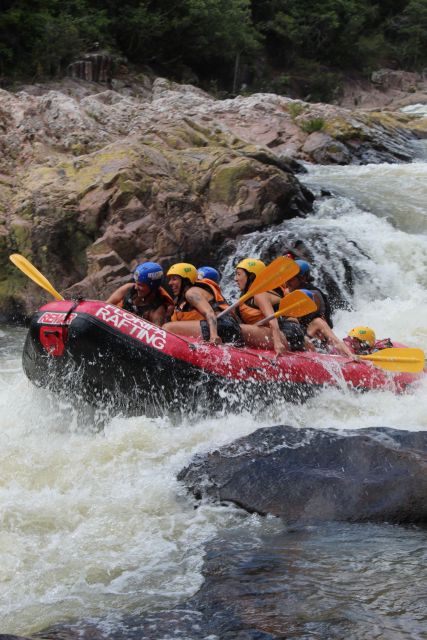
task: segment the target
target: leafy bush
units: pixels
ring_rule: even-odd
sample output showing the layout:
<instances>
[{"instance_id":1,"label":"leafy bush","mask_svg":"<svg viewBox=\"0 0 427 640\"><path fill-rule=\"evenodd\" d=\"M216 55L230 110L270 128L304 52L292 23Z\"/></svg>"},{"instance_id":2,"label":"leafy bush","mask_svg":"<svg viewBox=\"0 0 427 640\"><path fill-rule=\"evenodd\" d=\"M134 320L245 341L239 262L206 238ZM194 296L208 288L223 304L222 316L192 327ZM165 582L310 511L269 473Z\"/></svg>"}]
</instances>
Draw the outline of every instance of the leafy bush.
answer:
<instances>
[{"instance_id":1,"label":"leafy bush","mask_svg":"<svg viewBox=\"0 0 427 640\"><path fill-rule=\"evenodd\" d=\"M275 77L269 84L269 90L275 93L280 94L285 94L289 92L289 88L291 83L291 76L287 74L281 74Z\"/></svg>"},{"instance_id":2,"label":"leafy bush","mask_svg":"<svg viewBox=\"0 0 427 640\"><path fill-rule=\"evenodd\" d=\"M293 120L299 115L300 115L304 108L303 104L299 102L293 102L288 105L288 112L290 113L291 117Z\"/></svg>"},{"instance_id":3,"label":"leafy bush","mask_svg":"<svg viewBox=\"0 0 427 640\"><path fill-rule=\"evenodd\" d=\"M154 66L170 77L184 68L190 68L206 86L216 79L222 87L236 83L240 67L251 70L254 78L258 64L263 70L263 82L253 82L280 93L293 93L295 88L302 86L302 75L311 100L333 100L340 88L340 71L357 70L361 71L389 65L422 70L427 64L427 0L385 0L373 3L369 0L120 0L0 0L0 74L9 76L54 75L60 72L70 61L89 49L95 41L125 56L134 63ZM318 68L328 72L319 75Z\"/></svg>"},{"instance_id":4,"label":"leafy bush","mask_svg":"<svg viewBox=\"0 0 427 640\"><path fill-rule=\"evenodd\" d=\"M300 128L305 132L309 134L320 131L324 128L325 124L325 120L319 116L318 118L314 118L300 122L299 123Z\"/></svg>"}]
</instances>

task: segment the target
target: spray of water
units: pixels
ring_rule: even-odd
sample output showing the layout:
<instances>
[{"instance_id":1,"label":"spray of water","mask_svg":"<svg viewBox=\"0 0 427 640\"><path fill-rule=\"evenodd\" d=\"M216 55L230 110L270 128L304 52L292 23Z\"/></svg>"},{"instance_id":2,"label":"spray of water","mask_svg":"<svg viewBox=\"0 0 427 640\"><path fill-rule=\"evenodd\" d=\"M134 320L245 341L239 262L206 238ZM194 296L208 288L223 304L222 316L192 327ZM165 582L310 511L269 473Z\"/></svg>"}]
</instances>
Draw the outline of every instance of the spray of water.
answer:
<instances>
[{"instance_id":1,"label":"spray of water","mask_svg":"<svg viewBox=\"0 0 427 640\"><path fill-rule=\"evenodd\" d=\"M314 427L357 428L382 425L418 430L427 428L427 389L425 383L411 395L397 397L388 391L358 395L344 389L329 389L300 405L289 404L278 398L256 415L247 413L243 397L238 414L174 423L169 420L143 417L107 419L101 433L83 425L73 405L43 390L33 388L21 372L20 357L24 331L3 329L0 338L0 555L0 616L3 633L28 634L58 621L87 618L118 619L126 611L137 613L176 603L200 587L203 544L221 528L238 524L245 516L237 509L205 503L194 510L195 504L176 480L176 474L194 455L232 441L262 426L280 423ZM340 337L355 324L371 324L379 337L391 337L409 345L427 348L427 240L420 222L425 219L426 186L417 197L419 174L427 168L421 163L402 167L379 167L316 168L306 176L307 183L339 192L330 182L335 171L341 182L341 194L320 200L314 215L304 220L293 220L271 230L242 237L237 248L238 257L253 255L269 259L301 240L320 286L337 288L335 326ZM231 299L238 293L233 287L233 263L224 264L224 281ZM244 524L255 531L261 522L255 515Z\"/></svg>"}]
</instances>

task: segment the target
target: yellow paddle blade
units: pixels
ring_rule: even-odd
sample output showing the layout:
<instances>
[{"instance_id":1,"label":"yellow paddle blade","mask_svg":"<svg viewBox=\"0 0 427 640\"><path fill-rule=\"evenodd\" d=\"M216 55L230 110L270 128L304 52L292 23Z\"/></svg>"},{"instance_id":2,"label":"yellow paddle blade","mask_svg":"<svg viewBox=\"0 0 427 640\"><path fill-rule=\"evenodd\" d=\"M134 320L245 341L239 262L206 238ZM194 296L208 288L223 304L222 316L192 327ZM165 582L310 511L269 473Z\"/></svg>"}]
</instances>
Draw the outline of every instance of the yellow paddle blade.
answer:
<instances>
[{"instance_id":1,"label":"yellow paddle blade","mask_svg":"<svg viewBox=\"0 0 427 640\"><path fill-rule=\"evenodd\" d=\"M423 371L425 364L425 356L423 350L416 348L388 348L369 355L360 356L360 359L372 361L375 365L387 370L401 372L417 373Z\"/></svg>"},{"instance_id":2,"label":"yellow paddle blade","mask_svg":"<svg viewBox=\"0 0 427 640\"><path fill-rule=\"evenodd\" d=\"M272 319L284 315L291 317L297 318L317 311L317 306L315 302L300 290L296 290L282 298L279 305L279 310L255 324L259 326L264 326Z\"/></svg>"},{"instance_id":3,"label":"yellow paddle blade","mask_svg":"<svg viewBox=\"0 0 427 640\"><path fill-rule=\"evenodd\" d=\"M257 294L273 289L282 285L301 271L295 261L287 257L278 257L258 274L248 291L240 298L217 316L219 318L234 309L240 304Z\"/></svg>"},{"instance_id":4,"label":"yellow paddle blade","mask_svg":"<svg viewBox=\"0 0 427 640\"><path fill-rule=\"evenodd\" d=\"M280 256L262 270L257 276L247 292L240 298L239 303L243 302L257 294L273 289L282 285L287 281L299 273L300 270L295 261L287 257Z\"/></svg>"},{"instance_id":5,"label":"yellow paddle blade","mask_svg":"<svg viewBox=\"0 0 427 640\"><path fill-rule=\"evenodd\" d=\"M283 298L281 300L278 311L274 314L276 318L283 315L296 318L304 316L317 311L317 305L309 296L298 290L297 290L288 294Z\"/></svg>"},{"instance_id":6,"label":"yellow paddle blade","mask_svg":"<svg viewBox=\"0 0 427 640\"><path fill-rule=\"evenodd\" d=\"M51 283L40 273L37 268L33 265L23 256L19 254L13 254L9 256L12 263L31 279L41 287L50 293L56 300L64 300L63 296L55 290Z\"/></svg>"}]
</instances>

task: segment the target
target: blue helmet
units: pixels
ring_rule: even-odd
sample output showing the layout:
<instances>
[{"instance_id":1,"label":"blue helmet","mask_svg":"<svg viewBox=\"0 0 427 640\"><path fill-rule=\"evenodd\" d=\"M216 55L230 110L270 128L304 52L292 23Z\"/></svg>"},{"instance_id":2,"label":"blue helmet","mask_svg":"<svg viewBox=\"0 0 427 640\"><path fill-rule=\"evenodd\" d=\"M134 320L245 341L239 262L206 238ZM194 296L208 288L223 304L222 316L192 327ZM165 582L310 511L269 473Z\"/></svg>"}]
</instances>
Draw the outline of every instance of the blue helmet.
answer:
<instances>
[{"instance_id":1,"label":"blue helmet","mask_svg":"<svg viewBox=\"0 0 427 640\"><path fill-rule=\"evenodd\" d=\"M203 278L209 279L217 283L219 283L220 278L220 274L219 273L215 268L208 266L203 266L198 269L198 280L205 279Z\"/></svg>"},{"instance_id":2,"label":"blue helmet","mask_svg":"<svg viewBox=\"0 0 427 640\"><path fill-rule=\"evenodd\" d=\"M158 264L154 262L146 262L138 265L135 269L133 274L135 283L145 284L151 288L149 289L154 289L160 286L163 275L163 271L162 267Z\"/></svg>"},{"instance_id":3,"label":"blue helmet","mask_svg":"<svg viewBox=\"0 0 427 640\"><path fill-rule=\"evenodd\" d=\"M300 271L298 275L308 275L310 271L310 264L303 260L298 259L294 261L296 262L296 263L299 267Z\"/></svg>"},{"instance_id":4,"label":"blue helmet","mask_svg":"<svg viewBox=\"0 0 427 640\"><path fill-rule=\"evenodd\" d=\"M305 289L299 289L299 291L300 291L306 295L312 300L315 301L313 292L309 290Z\"/></svg>"}]
</instances>

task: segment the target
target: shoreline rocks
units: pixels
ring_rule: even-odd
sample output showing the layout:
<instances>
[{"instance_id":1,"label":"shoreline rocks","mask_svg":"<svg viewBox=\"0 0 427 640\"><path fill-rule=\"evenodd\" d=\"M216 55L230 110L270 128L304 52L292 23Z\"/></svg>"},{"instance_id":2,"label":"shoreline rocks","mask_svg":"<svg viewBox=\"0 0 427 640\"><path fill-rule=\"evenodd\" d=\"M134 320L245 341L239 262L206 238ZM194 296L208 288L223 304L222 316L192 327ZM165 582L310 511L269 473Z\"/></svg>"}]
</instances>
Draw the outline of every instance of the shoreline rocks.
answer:
<instances>
[{"instance_id":1,"label":"shoreline rocks","mask_svg":"<svg viewBox=\"0 0 427 640\"><path fill-rule=\"evenodd\" d=\"M180 85L158 77L153 81L144 76L114 90L92 82L65 79L60 83L27 87L18 93L0 92L0 256L5 266L0 281L0 308L5 318L29 315L45 298L45 294L7 262L13 251L25 255L67 296L106 297L129 277L130 271L141 259L157 260L165 266L174 261L207 259L215 262L226 243L240 235L310 213L314 196L299 182L295 173L303 170L300 161L331 163L407 161L414 157L413 140L427 134L427 119L399 113L352 111L333 105L311 104L272 94L258 94L219 101L192 85Z\"/></svg>"}]
</instances>

